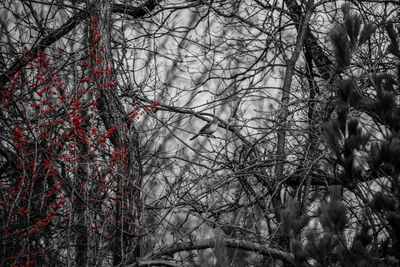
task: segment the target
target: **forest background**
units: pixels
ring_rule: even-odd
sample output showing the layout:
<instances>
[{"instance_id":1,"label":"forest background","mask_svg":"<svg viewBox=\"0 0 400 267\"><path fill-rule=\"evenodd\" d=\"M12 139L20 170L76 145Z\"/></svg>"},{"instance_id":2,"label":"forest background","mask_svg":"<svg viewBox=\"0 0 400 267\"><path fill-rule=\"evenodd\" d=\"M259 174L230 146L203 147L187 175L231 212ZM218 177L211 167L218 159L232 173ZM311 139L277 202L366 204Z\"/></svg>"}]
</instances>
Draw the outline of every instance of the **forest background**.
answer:
<instances>
[{"instance_id":1,"label":"forest background","mask_svg":"<svg viewBox=\"0 0 400 267\"><path fill-rule=\"evenodd\" d=\"M0 266L372 266L400 266L400 109L398 96L400 92L400 2L387 0L316 1L272 0L109 1L105 0L1 0L0 9ZM206 123L215 117L218 121L218 130L212 135L189 140Z\"/></svg>"}]
</instances>

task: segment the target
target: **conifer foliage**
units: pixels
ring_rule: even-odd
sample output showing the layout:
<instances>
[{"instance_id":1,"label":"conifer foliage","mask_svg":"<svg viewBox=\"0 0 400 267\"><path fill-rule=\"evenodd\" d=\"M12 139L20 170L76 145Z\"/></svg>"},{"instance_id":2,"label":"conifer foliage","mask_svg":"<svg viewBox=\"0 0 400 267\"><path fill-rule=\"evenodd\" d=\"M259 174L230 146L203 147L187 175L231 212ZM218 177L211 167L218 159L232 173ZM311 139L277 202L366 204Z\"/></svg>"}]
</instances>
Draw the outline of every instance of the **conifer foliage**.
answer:
<instances>
[{"instance_id":1,"label":"conifer foliage","mask_svg":"<svg viewBox=\"0 0 400 267\"><path fill-rule=\"evenodd\" d=\"M332 152L332 168L336 186L330 186L329 196L320 206L317 213L317 220L322 229L302 229L305 235L300 238L300 234L291 236L290 247L299 266L400 266L400 110L398 98L400 79L399 64L395 72L378 72L370 73L352 62L357 52L361 52L375 29L371 24L363 22L361 16L352 12L348 4L342 6L343 22L332 29L330 37L336 64L331 77L331 83L335 97L335 111L330 122L326 126L326 137ZM384 27L391 44L386 50L400 61L400 49L397 37L399 33L391 21ZM350 192L362 203L360 216L350 213L343 200L344 192ZM388 181L385 185L380 184L379 189L370 191L367 195L361 186L383 178ZM282 213L283 225L289 225L292 220L291 232L301 232L292 223L297 221L286 216L285 209ZM359 217L356 228L350 226L350 220ZM368 82L363 84L359 78L361 74L368 78ZM383 129L378 137L372 129Z\"/></svg>"}]
</instances>

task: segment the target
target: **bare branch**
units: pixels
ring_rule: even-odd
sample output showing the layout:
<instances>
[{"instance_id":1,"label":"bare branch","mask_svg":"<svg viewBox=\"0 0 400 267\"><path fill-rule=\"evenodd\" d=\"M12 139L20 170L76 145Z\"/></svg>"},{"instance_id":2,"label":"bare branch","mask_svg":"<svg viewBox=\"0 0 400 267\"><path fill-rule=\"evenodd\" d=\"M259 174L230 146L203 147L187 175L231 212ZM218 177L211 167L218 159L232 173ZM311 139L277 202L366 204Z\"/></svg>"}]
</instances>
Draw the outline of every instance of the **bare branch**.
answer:
<instances>
[{"instance_id":1,"label":"bare branch","mask_svg":"<svg viewBox=\"0 0 400 267\"><path fill-rule=\"evenodd\" d=\"M89 16L93 7L94 6L89 6L84 9L80 11L73 16L64 24L60 27L54 30L48 34L44 37L31 48L29 52L17 59L15 63L7 70L0 76L0 88L3 88L7 82L11 80L17 72L27 65L28 61L27 60L29 57L34 56L43 51L52 44L68 33L76 27L83 20ZM150 0L145 4L137 7L122 5L117 4L113 6L112 12L117 13L123 13L131 16L135 18L141 17L145 15L150 11L154 9L156 4L160 1Z\"/></svg>"},{"instance_id":2,"label":"bare branch","mask_svg":"<svg viewBox=\"0 0 400 267\"><path fill-rule=\"evenodd\" d=\"M231 248L235 248L244 250L259 253L266 256L269 256L275 259L279 259L292 264L295 265L295 260L293 255L284 251L279 250L271 247L270 246L248 241L234 239L224 238L223 241L226 246ZM145 259L156 258L165 255L170 255L179 252L193 250L212 248L215 247L216 239L212 238L214 239L209 239L191 242L186 242L174 244L167 248L159 251L156 251L146 256Z\"/></svg>"}]
</instances>

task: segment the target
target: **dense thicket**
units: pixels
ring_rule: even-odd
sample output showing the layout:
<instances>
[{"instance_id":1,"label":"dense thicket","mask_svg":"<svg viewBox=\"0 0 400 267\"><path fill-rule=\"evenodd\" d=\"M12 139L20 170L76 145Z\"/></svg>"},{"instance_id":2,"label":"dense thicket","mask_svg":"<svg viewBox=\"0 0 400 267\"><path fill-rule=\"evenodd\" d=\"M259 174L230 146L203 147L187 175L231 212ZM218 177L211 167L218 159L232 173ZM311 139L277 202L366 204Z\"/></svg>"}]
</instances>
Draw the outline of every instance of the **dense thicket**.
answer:
<instances>
[{"instance_id":1,"label":"dense thicket","mask_svg":"<svg viewBox=\"0 0 400 267\"><path fill-rule=\"evenodd\" d=\"M399 87L400 83L399 4L395 1L298 1L294 0L252 1L107 1L14 1L4 0L0 5L0 266L392 266L400 266L400 135ZM190 142L190 137L215 116L220 128L212 135L202 135Z\"/></svg>"}]
</instances>

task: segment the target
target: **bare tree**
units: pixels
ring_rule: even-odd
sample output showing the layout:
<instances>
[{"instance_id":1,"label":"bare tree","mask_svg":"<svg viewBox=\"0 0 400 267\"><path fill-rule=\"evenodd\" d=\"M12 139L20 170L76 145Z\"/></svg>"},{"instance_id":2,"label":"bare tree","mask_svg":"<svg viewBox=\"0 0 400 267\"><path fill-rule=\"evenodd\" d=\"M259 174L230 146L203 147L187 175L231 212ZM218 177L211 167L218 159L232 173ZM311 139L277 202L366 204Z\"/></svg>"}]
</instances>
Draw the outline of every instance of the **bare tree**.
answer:
<instances>
[{"instance_id":1,"label":"bare tree","mask_svg":"<svg viewBox=\"0 0 400 267\"><path fill-rule=\"evenodd\" d=\"M383 169L375 172L362 169L357 185L344 184L337 176L345 167L331 148L333 140L326 131L326 122L342 118L338 92L346 79L352 76L360 94L348 97L364 99L349 104L354 116L359 116L369 133L386 137L388 130L397 130L391 119L373 110L376 84L391 85L397 91L398 54L395 23L387 23L398 15L399 4L395 1L350 1L353 5L341 11L342 1L223 1L3 1L0 5L1 15L0 78L1 97L0 168L0 211L2 218L1 265L152 266L249 266L312 264L306 258L319 259L316 255L310 256L302 243L314 217L324 224L332 207L358 214L361 205L370 205L363 183L381 178ZM386 232L373 227L375 250L379 247L379 234L390 232L385 216L365 207L365 215L372 226L377 220ZM193 141L188 140L215 117L219 128L213 134L201 134ZM341 230L342 249L350 249L351 244ZM377 80L373 76L386 72L391 78ZM344 188L340 194L330 188L338 185ZM319 202L323 202L319 214L314 213ZM360 30L364 33L355 37L351 34ZM344 209L342 201L349 201ZM356 222L359 215L351 215Z\"/></svg>"}]
</instances>

